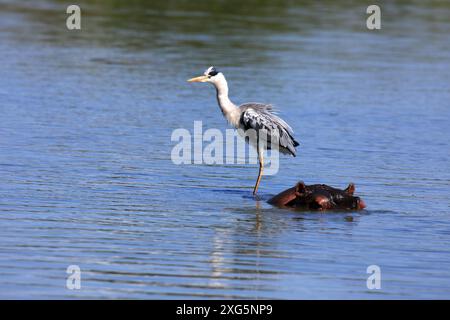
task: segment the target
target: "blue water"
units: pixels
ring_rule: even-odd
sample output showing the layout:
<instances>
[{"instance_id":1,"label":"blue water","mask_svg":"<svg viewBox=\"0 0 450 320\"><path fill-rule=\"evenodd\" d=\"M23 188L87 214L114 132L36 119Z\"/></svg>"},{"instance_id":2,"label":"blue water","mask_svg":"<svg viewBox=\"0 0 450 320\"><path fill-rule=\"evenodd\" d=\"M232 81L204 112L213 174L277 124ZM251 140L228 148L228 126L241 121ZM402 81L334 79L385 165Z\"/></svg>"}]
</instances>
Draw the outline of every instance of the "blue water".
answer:
<instances>
[{"instance_id":1,"label":"blue water","mask_svg":"<svg viewBox=\"0 0 450 320\"><path fill-rule=\"evenodd\" d=\"M442 3L429 6L421 2L382 4L382 30L369 32L365 27L365 7L353 0L343 4L307 2L303 5L230 1L225 4L221 2L125 1L79 2L83 12L82 31L68 31L65 27L65 2L45 0L25 2L2 0L0 4L0 209L0 298L273 298L450 299L450 120L450 5ZM278 175L262 177L259 201L250 195L257 173L257 165L174 165L169 154L176 143L170 140L173 129L185 128L193 132L194 121L202 119L204 128L229 128L216 105L213 87L186 83L186 79L197 75L214 63L228 76L231 99L237 103L256 101L273 103L292 126L301 145L296 158L282 157ZM271 196L301 181L344 187L351 181L368 207L362 212L293 212L274 208L264 201ZM78 265L81 270L81 290L66 289L67 266ZM368 265L381 267L381 289L369 290L366 285Z\"/></svg>"}]
</instances>

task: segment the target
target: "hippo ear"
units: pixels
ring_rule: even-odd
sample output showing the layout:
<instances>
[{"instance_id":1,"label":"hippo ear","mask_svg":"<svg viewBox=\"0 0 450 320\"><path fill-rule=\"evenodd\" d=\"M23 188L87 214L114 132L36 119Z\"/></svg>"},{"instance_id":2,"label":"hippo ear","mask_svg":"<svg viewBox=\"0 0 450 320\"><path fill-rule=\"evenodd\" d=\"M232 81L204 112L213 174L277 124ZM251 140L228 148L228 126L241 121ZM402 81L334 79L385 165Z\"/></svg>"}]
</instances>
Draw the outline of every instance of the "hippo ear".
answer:
<instances>
[{"instance_id":1,"label":"hippo ear","mask_svg":"<svg viewBox=\"0 0 450 320\"><path fill-rule=\"evenodd\" d=\"M354 194L355 190L355 185L352 183L351 182L345 190L344 190L347 194L352 195Z\"/></svg>"},{"instance_id":2,"label":"hippo ear","mask_svg":"<svg viewBox=\"0 0 450 320\"><path fill-rule=\"evenodd\" d=\"M306 187L303 181L299 181L296 185L295 187L295 191L300 194L302 194L306 192Z\"/></svg>"}]
</instances>

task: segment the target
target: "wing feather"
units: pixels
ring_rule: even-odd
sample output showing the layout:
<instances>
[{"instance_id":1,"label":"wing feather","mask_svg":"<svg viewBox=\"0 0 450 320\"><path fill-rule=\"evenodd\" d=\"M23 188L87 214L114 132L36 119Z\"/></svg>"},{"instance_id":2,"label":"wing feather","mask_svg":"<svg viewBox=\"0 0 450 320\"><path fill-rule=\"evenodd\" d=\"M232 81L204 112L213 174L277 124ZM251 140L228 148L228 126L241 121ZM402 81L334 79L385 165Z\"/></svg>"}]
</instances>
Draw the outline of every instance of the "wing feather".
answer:
<instances>
[{"instance_id":1,"label":"wing feather","mask_svg":"<svg viewBox=\"0 0 450 320\"><path fill-rule=\"evenodd\" d=\"M282 119L275 114L272 106L270 105L258 103L248 103L240 106L241 114L240 123L244 130L254 129L257 133L261 130L266 130L267 134L267 147L270 148L270 144L276 142L271 140L278 140L280 151L295 156L296 152L295 147L300 144L294 139L292 128Z\"/></svg>"}]
</instances>

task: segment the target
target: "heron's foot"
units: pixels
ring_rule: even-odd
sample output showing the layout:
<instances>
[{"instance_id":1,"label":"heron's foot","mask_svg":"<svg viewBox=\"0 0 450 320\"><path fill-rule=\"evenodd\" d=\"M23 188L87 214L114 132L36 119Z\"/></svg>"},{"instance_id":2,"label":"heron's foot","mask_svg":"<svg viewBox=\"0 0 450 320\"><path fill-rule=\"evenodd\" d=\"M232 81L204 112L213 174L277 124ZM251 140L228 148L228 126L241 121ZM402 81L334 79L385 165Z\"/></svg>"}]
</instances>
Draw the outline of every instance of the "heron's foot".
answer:
<instances>
[{"instance_id":1,"label":"heron's foot","mask_svg":"<svg viewBox=\"0 0 450 320\"><path fill-rule=\"evenodd\" d=\"M254 200L259 201L263 200L262 199L258 194L254 193L253 194Z\"/></svg>"}]
</instances>

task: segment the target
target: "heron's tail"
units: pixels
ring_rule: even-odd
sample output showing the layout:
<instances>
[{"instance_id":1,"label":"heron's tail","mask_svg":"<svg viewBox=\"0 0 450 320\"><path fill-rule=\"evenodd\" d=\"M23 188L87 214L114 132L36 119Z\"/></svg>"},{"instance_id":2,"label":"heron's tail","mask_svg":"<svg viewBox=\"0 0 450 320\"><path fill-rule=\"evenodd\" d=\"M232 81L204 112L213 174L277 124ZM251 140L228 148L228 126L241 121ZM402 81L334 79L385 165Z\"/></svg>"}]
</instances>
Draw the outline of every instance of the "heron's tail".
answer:
<instances>
[{"instance_id":1,"label":"heron's tail","mask_svg":"<svg viewBox=\"0 0 450 320\"><path fill-rule=\"evenodd\" d=\"M292 138L292 140L285 146L280 147L279 151L284 154L293 155L291 156L296 157L296 151L295 147L299 146L299 144L296 140Z\"/></svg>"}]
</instances>

